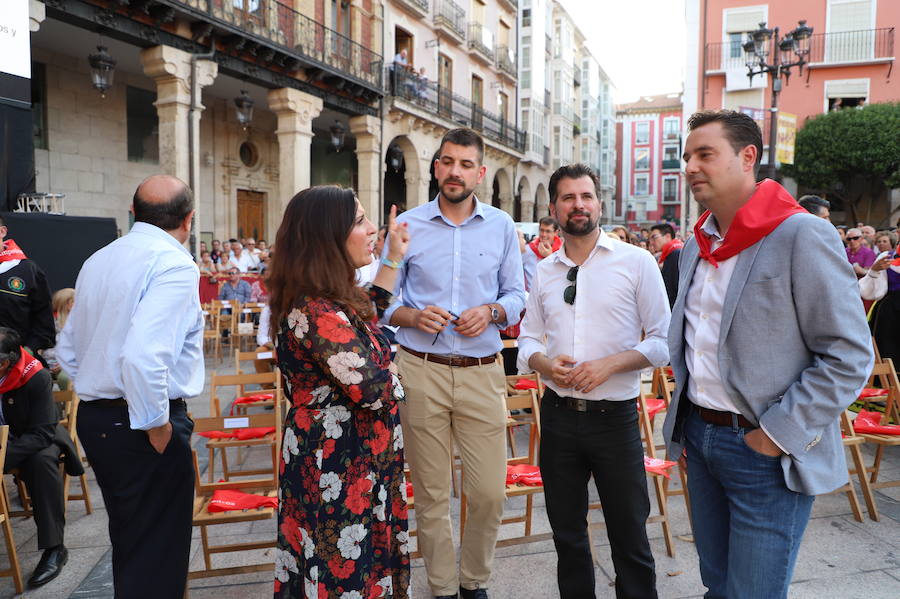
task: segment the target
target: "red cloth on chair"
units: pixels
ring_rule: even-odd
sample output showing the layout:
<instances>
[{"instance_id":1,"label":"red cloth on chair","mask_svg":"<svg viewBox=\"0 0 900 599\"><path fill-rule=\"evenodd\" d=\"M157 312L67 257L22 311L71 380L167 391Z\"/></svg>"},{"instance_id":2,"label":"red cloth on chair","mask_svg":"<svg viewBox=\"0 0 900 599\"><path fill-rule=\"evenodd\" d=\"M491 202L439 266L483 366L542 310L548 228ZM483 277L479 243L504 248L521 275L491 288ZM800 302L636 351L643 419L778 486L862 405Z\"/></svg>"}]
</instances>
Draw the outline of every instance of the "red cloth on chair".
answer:
<instances>
[{"instance_id":1,"label":"red cloth on chair","mask_svg":"<svg viewBox=\"0 0 900 599\"><path fill-rule=\"evenodd\" d=\"M881 412L861 410L853 423L854 429L857 433L882 434L887 435L900 435L900 425L894 425L880 424L882 416Z\"/></svg>"},{"instance_id":2,"label":"red cloth on chair","mask_svg":"<svg viewBox=\"0 0 900 599\"><path fill-rule=\"evenodd\" d=\"M267 435L275 432L275 427L259 427L255 428L245 428L237 429L234 431L236 440L247 440L265 437Z\"/></svg>"},{"instance_id":3,"label":"red cloth on chair","mask_svg":"<svg viewBox=\"0 0 900 599\"><path fill-rule=\"evenodd\" d=\"M230 415L234 415L235 406L242 404L249 404L273 399L274 395L271 393L257 393L236 398L233 403L229 413Z\"/></svg>"},{"instance_id":4,"label":"red cloth on chair","mask_svg":"<svg viewBox=\"0 0 900 599\"><path fill-rule=\"evenodd\" d=\"M644 463L645 471L649 473L658 474L669 478L668 470L672 467L676 465L676 462L664 460L656 458L651 458L645 455L643 459Z\"/></svg>"},{"instance_id":5,"label":"red cloth on chair","mask_svg":"<svg viewBox=\"0 0 900 599\"><path fill-rule=\"evenodd\" d=\"M884 398L888 397L889 393L889 389L870 388L866 388L862 390L859 396L860 401L861 400L879 398Z\"/></svg>"},{"instance_id":6,"label":"red cloth on chair","mask_svg":"<svg viewBox=\"0 0 900 599\"><path fill-rule=\"evenodd\" d=\"M664 400L660 399L652 398L648 398L644 400L647 407L648 418L653 419L655 415L661 411L666 409L666 405ZM638 409L640 408L640 404L638 404Z\"/></svg>"},{"instance_id":7,"label":"red cloth on chair","mask_svg":"<svg viewBox=\"0 0 900 599\"><path fill-rule=\"evenodd\" d=\"M519 484L529 486L542 486L542 479L539 467L527 464L517 464L513 465L507 465L507 469L506 484Z\"/></svg>"},{"instance_id":8,"label":"red cloth on chair","mask_svg":"<svg viewBox=\"0 0 900 599\"><path fill-rule=\"evenodd\" d=\"M229 439L235 436L233 432L213 431L204 431L202 432L198 432L197 434L206 438L213 439Z\"/></svg>"},{"instance_id":9,"label":"red cloth on chair","mask_svg":"<svg viewBox=\"0 0 900 599\"><path fill-rule=\"evenodd\" d=\"M221 489L214 491L211 499L208 504L207 508L208 512L212 513L259 508L264 507L278 508L278 501L276 497L272 497L257 495L231 489Z\"/></svg>"},{"instance_id":10,"label":"red cloth on chair","mask_svg":"<svg viewBox=\"0 0 900 599\"><path fill-rule=\"evenodd\" d=\"M414 493L413 486L411 482L407 482L405 483L406 487L407 497L410 498L414 497Z\"/></svg>"},{"instance_id":11,"label":"red cloth on chair","mask_svg":"<svg viewBox=\"0 0 900 599\"><path fill-rule=\"evenodd\" d=\"M537 382L532 379L521 378L517 380L514 386L515 389L520 390L534 389L538 389Z\"/></svg>"}]
</instances>

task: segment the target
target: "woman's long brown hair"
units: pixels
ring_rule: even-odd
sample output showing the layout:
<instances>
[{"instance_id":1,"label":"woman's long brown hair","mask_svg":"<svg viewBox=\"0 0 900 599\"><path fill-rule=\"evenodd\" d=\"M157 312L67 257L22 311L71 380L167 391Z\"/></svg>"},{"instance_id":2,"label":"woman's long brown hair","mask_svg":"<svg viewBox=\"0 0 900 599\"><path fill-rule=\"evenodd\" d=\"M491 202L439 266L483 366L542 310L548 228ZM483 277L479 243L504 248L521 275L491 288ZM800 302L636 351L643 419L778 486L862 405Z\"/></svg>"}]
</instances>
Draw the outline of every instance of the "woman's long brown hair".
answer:
<instances>
[{"instance_id":1,"label":"woman's long brown hair","mask_svg":"<svg viewBox=\"0 0 900 599\"><path fill-rule=\"evenodd\" d=\"M278 332L282 321L303 296L331 300L367 320L373 317L372 304L364 290L356 284L355 269L346 250L346 240L356 221L356 198L353 190L329 185L312 187L301 191L292 198L287 207L275 241L275 251L269 267L266 285L270 294L269 302L271 311L270 329L274 340Z\"/></svg>"}]
</instances>

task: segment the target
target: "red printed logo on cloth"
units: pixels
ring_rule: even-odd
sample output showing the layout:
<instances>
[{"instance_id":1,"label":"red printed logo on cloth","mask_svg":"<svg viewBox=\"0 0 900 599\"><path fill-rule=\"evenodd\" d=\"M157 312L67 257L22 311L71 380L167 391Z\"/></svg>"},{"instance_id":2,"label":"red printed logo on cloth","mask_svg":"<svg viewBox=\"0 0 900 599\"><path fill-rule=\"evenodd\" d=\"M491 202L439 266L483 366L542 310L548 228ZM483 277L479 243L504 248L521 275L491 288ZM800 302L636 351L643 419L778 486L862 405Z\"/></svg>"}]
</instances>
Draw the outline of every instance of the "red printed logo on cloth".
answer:
<instances>
[{"instance_id":1,"label":"red printed logo on cloth","mask_svg":"<svg viewBox=\"0 0 900 599\"><path fill-rule=\"evenodd\" d=\"M507 465L506 484L518 484L528 486L542 486L542 479L539 467L527 464Z\"/></svg>"},{"instance_id":2,"label":"red printed logo on cloth","mask_svg":"<svg viewBox=\"0 0 900 599\"><path fill-rule=\"evenodd\" d=\"M268 507L277 509L278 505L278 498L252 494L230 489L219 489L214 492L208 504L207 508L208 512L212 513Z\"/></svg>"},{"instance_id":3,"label":"red printed logo on cloth","mask_svg":"<svg viewBox=\"0 0 900 599\"><path fill-rule=\"evenodd\" d=\"M334 343L342 344L347 343L355 337L355 331L347 319L343 315L343 313L325 313L317 318L316 324L320 336Z\"/></svg>"}]
</instances>

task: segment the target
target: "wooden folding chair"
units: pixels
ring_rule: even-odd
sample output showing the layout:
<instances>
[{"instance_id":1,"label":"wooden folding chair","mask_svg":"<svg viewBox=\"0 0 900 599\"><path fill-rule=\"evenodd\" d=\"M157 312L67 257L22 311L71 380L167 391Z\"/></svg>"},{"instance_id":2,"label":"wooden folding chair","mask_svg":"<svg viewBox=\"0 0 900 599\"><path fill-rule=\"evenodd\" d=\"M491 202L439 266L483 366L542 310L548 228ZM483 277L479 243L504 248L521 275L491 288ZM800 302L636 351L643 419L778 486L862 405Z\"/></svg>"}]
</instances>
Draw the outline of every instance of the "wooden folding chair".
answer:
<instances>
[{"instance_id":1,"label":"wooden folding chair","mask_svg":"<svg viewBox=\"0 0 900 599\"><path fill-rule=\"evenodd\" d=\"M891 358L885 358L875 362L870 380L877 379L881 387L889 391L885 403L885 411L879 424L891 424L892 419L894 424L900 424L900 383ZM873 489L887 488L900 486L900 480L879 481L878 478L880 474L885 448L900 446L900 435L865 433L858 433L866 442L876 446L873 464L864 470L870 473L869 486Z\"/></svg>"},{"instance_id":2,"label":"wooden folding chair","mask_svg":"<svg viewBox=\"0 0 900 599\"><path fill-rule=\"evenodd\" d=\"M275 351L267 349L263 351L257 351L264 348L257 348L257 350L251 351L245 351L235 350L235 374L246 374L252 371L245 371L242 366L242 362L253 361L254 365L252 372L265 372L273 370L277 371ZM268 367L267 370L261 371L257 365L265 363ZM246 395L246 390L242 384L239 389L240 395Z\"/></svg>"},{"instance_id":3,"label":"wooden folding chair","mask_svg":"<svg viewBox=\"0 0 900 599\"><path fill-rule=\"evenodd\" d=\"M508 464L526 464L538 466L538 449L540 441L540 407L536 390L530 389L525 393L516 393L505 398L508 411L519 410L521 415L520 421L529 427L528 450L526 454L516 454L510 446L511 454L507 461ZM506 485L506 498L523 496L527 499L523 515L509 517L501 519L501 525L520 523L524 523L524 533L520 536L498 540L496 546L501 547L552 539L552 533L532 534L533 516L533 503L535 494L544 492L543 486L531 486L515 483ZM464 533L467 519L467 499L463 490L460 505L460 539ZM530 408L530 414L523 411ZM466 476L463 471L463 481Z\"/></svg>"},{"instance_id":4,"label":"wooden folding chair","mask_svg":"<svg viewBox=\"0 0 900 599\"><path fill-rule=\"evenodd\" d=\"M216 301L209 304L204 304L202 308L204 319L203 344L205 353L213 352L217 362L221 359L221 330L219 325L220 317L220 304Z\"/></svg>"},{"instance_id":5,"label":"wooden folding chair","mask_svg":"<svg viewBox=\"0 0 900 599\"><path fill-rule=\"evenodd\" d=\"M8 497L5 486L0 478L0 527L2 527L10 567L0 572L0 576L5 577L9 576L13 578L17 595L23 593L24 587L22 575L10 520L10 511ZM0 464L4 463L8 443L9 429L8 425L2 425L0 429Z\"/></svg>"},{"instance_id":6,"label":"wooden folding chair","mask_svg":"<svg viewBox=\"0 0 900 599\"><path fill-rule=\"evenodd\" d=\"M654 443L652 433L655 428L655 418L660 412L667 411L672 399L675 385L674 379L671 375L671 366L654 368L650 388L650 399L645 401L648 406L649 428L642 427L642 435L646 444ZM663 478L663 487L667 497L680 496L685 496L685 503L689 520L692 520L691 508L687 495L687 475L679 463L677 467L680 480L680 487L672 487L670 478ZM663 451L667 459L673 459L666 453L666 448L664 444L655 446L656 451ZM676 457L673 461L678 461Z\"/></svg>"},{"instance_id":7,"label":"wooden folding chair","mask_svg":"<svg viewBox=\"0 0 900 599\"><path fill-rule=\"evenodd\" d=\"M280 386L280 375L276 372L235 375L212 375L210 387L210 414L217 417L223 416L221 408L222 400L220 396L222 389L232 387L238 389L251 384L268 384L274 388L264 391L272 394L273 399L256 402L251 406L272 407L272 412L264 414L273 423L266 426L275 426L275 432L256 439L241 440L231 439L211 439L206 443L209 454L208 476L210 482L214 480L215 472L215 452L219 450L222 467L221 477L227 482L233 476L268 473L268 469L263 468L234 470L229 465L227 452L229 448L241 449L260 446L271 448L274 467L277 469L277 459L280 449L283 420L282 407L283 398ZM236 418L249 416L245 410L233 416ZM238 460L242 461L239 453Z\"/></svg>"},{"instance_id":8,"label":"wooden folding chair","mask_svg":"<svg viewBox=\"0 0 900 599\"><path fill-rule=\"evenodd\" d=\"M241 306L235 310L236 321L234 333L234 338L236 341L237 350L242 350L251 343L255 346L256 342L256 335L258 327L258 322L262 309L256 302L239 305Z\"/></svg>"},{"instance_id":9,"label":"wooden folding chair","mask_svg":"<svg viewBox=\"0 0 900 599\"><path fill-rule=\"evenodd\" d=\"M197 453L193 451L196 493L192 521L193 526L200 529L201 546L204 559L204 569L189 572L188 579L194 579L272 570L273 562L218 568L213 567L212 556L216 554L263 549L276 546L276 538L269 541L232 543L211 545L208 528L212 526L270 519L274 517L276 509L269 507L246 510L210 513L208 507L215 491L221 489L232 489L277 498L278 488L278 458L277 451L273 453L273 467L267 470L264 477L223 482L202 482ZM238 417L214 417L194 419L194 433L213 431L227 431L239 428L272 426L277 420L274 414L267 413ZM212 461L208 466L212 470Z\"/></svg>"},{"instance_id":10,"label":"wooden folding chair","mask_svg":"<svg viewBox=\"0 0 900 599\"><path fill-rule=\"evenodd\" d=\"M71 438L76 449L80 453L77 435L77 413L79 401L74 391L70 390L52 392L59 411L60 417L59 423L67 432ZM64 465L61 459L59 468L63 478L63 495L66 499L65 506L67 511L68 502L74 500L84 501L87 515L92 513L92 506L89 493L86 474L79 475L81 490L80 494L73 494L69 492L71 479L70 475L66 474ZM31 499L26 487L15 468L12 473L16 475L17 490L22 504L22 509L11 513L12 516L17 516L29 517L33 516L33 511Z\"/></svg>"},{"instance_id":11,"label":"wooden folding chair","mask_svg":"<svg viewBox=\"0 0 900 599\"><path fill-rule=\"evenodd\" d=\"M663 475L652 473L648 473L652 480L654 486L659 514L649 516L647 523L661 523L664 539L669 557L674 557L674 547L669 520L667 499L669 495L665 483L668 479ZM657 458L657 449L653 440L653 430L645 397L642 392L638 397L638 406L640 426L644 437L646 455L651 458ZM680 493L676 493L673 489L672 494L684 494L685 500L690 518L690 508L687 493L686 478L680 467L676 465L681 475L682 488Z\"/></svg>"},{"instance_id":12,"label":"wooden folding chair","mask_svg":"<svg viewBox=\"0 0 900 599\"><path fill-rule=\"evenodd\" d=\"M850 453L854 466L849 468L850 480L847 484L832 492L836 493L841 492L846 493L855 518L858 522L862 522L863 518L860 506L853 484L853 474L857 477L867 508L870 518L875 521L879 521L879 517L871 486L869 482L862 453L861 446L865 443L865 439L854 431L851 421L846 411L843 411L840 418L843 445Z\"/></svg>"}]
</instances>

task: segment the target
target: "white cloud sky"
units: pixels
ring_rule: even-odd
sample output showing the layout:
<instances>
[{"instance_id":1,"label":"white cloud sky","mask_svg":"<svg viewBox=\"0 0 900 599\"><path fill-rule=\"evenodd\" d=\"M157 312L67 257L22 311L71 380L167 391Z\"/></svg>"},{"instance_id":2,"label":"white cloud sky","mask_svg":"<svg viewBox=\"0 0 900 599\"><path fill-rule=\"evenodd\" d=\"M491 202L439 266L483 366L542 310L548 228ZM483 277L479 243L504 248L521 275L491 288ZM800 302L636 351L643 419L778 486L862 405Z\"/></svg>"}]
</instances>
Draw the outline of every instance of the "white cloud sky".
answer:
<instances>
[{"instance_id":1,"label":"white cloud sky","mask_svg":"<svg viewBox=\"0 0 900 599\"><path fill-rule=\"evenodd\" d=\"M640 96L677 92L682 90L685 58L685 37L684 0L560 0L584 34L589 48L616 86L615 103L633 101Z\"/></svg>"}]
</instances>

